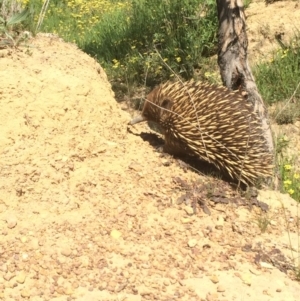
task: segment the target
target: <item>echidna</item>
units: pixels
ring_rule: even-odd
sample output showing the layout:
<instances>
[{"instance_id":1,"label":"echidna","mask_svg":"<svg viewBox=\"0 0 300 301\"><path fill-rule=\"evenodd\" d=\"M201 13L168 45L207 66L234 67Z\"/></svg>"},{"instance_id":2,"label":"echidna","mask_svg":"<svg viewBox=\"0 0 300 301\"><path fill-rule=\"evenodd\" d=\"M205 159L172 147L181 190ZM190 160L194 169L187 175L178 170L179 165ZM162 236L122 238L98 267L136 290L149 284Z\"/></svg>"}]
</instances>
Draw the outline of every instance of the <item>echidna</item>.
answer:
<instances>
[{"instance_id":1,"label":"echidna","mask_svg":"<svg viewBox=\"0 0 300 301\"><path fill-rule=\"evenodd\" d=\"M233 179L240 180L246 184L254 184L257 178L266 177L272 175L272 156L267 149L258 115L254 113L252 107L238 91L231 91L224 87L191 80L185 83L177 82L167 82L157 87L148 95L143 108L142 115L132 120L131 125L144 121L152 121L159 125L165 136L165 151L175 154L186 154L195 155L206 161L214 164L217 168L226 170Z\"/></svg>"}]
</instances>

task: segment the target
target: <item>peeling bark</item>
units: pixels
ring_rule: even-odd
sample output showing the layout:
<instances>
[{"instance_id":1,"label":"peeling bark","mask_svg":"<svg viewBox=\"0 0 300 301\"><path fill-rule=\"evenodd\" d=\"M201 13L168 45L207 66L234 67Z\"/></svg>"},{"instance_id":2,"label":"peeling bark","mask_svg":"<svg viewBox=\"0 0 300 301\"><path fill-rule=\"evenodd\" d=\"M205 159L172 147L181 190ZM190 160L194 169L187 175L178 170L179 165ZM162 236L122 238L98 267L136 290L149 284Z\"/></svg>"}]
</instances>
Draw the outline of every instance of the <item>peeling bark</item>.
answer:
<instances>
[{"instance_id":1,"label":"peeling bark","mask_svg":"<svg viewBox=\"0 0 300 301\"><path fill-rule=\"evenodd\" d=\"M269 122L267 109L261 96L258 91L256 84L249 65L247 55L248 41L246 31L246 26L244 9L242 0L216 0L219 23L218 42L218 62L220 69L221 77L224 85L230 89L234 90L241 89L247 100L252 103L254 111L257 112L261 120L267 148L271 154L274 150L273 138Z\"/></svg>"}]
</instances>

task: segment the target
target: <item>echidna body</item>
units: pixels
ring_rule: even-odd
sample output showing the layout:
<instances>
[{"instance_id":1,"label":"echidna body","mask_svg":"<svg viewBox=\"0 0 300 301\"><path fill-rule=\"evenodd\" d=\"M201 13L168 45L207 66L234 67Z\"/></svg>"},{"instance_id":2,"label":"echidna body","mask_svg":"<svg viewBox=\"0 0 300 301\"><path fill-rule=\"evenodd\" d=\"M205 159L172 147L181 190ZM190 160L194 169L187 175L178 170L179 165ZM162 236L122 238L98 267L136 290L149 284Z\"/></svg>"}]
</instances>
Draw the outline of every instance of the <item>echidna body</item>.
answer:
<instances>
[{"instance_id":1,"label":"echidna body","mask_svg":"<svg viewBox=\"0 0 300 301\"><path fill-rule=\"evenodd\" d=\"M133 124L143 121L151 121L159 124L165 134L165 151L178 154L182 153L196 155L202 159L211 163L220 169L225 169L233 179L240 180L247 184L253 184L257 178L270 176L272 172L272 155L268 152L259 119L252 107L242 96L239 92L231 91L224 87L201 82L191 81L184 83L176 82L177 83L167 82L157 87L148 95L143 108L142 115L132 120L129 124Z\"/></svg>"}]
</instances>

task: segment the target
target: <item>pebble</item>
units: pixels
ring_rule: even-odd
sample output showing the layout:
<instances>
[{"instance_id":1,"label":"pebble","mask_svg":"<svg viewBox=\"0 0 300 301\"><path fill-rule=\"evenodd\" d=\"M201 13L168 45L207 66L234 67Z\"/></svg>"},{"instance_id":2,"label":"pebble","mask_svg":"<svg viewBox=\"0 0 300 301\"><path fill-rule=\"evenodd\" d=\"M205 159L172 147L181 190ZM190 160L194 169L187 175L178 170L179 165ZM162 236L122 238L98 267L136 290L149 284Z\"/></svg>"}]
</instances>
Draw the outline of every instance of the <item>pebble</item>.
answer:
<instances>
[{"instance_id":1,"label":"pebble","mask_svg":"<svg viewBox=\"0 0 300 301\"><path fill-rule=\"evenodd\" d=\"M110 233L110 236L115 239L119 239L122 235L123 234L119 231L114 229L114 231L113 229Z\"/></svg>"},{"instance_id":2,"label":"pebble","mask_svg":"<svg viewBox=\"0 0 300 301\"><path fill-rule=\"evenodd\" d=\"M16 281L21 284L22 284L24 283L26 279L26 275L24 271L21 271L16 277Z\"/></svg>"},{"instance_id":3,"label":"pebble","mask_svg":"<svg viewBox=\"0 0 300 301\"><path fill-rule=\"evenodd\" d=\"M275 268L274 267L274 266L268 263L264 262L260 262L260 266L264 268L271 269Z\"/></svg>"},{"instance_id":4,"label":"pebble","mask_svg":"<svg viewBox=\"0 0 300 301\"><path fill-rule=\"evenodd\" d=\"M21 292L21 296L24 298L29 298L31 295L29 290L27 289L23 289Z\"/></svg>"},{"instance_id":5,"label":"pebble","mask_svg":"<svg viewBox=\"0 0 300 301\"><path fill-rule=\"evenodd\" d=\"M185 206L184 209L186 213L190 216L194 215L194 211L192 207L188 206Z\"/></svg>"},{"instance_id":6,"label":"pebble","mask_svg":"<svg viewBox=\"0 0 300 301\"><path fill-rule=\"evenodd\" d=\"M20 239L22 243L26 243L28 240L28 238L24 236L22 237L20 238L22 239Z\"/></svg>"},{"instance_id":7,"label":"pebble","mask_svg":"<svg viewBox=\"0 0 300 301\"><path fill-rule=\"evenodd\" d=\"M206 300L209 301L213 301L218 300L218 294L214 293L213 294L209 293L206 295Z\"/></svg>"},{"instance_id":8,"label":"pebble","mask_svg":"<svg viewBox=\"0 0 300 301\"><path fill-rule=\"evenodd\" d=\"M69 257L71 255L72 251L70 247L68 246L64 246L61 250L61 254L64 256Z\"/></svg>"},{"instance_id":9,"label":"pebble","mask_svg":"<svg viewBox=\"0 0 300 301\"><path fill-rule=\"evenodd\" d=\"M7 272L3 277L6 281L10 281L14 276L15 278L15 274L10 272Z\"/></svg>"},{"instance_id":10,"label":"pebble","mask_svg":"<svg viewBox=\"0 0 300 301\"><path fill-rule=\"evenodd\" d=\"M215 282L215 284L219 282L219 280L217 276L215 275L214 275L210 277L210 279L214 284Z\"/></svg>"},{"instance_id":11,"label":"pebble","mask_svg":"<svg viewBox=\"0 0 300 301\"><path fill-rule=\"evenodd\" d=\"M134 162L132 163L128 166L130 170L131 169L135 171L142 171L143 169L143 167L141 165Z\"/></svg>"},{"instance_id":12,"label":"pebble","mask_svg":"<svg viewBox=\"0 0 300 301\"><path fill-rule=\"evenodd\" d=\"M190 239L188 242L188 246L191 248L195 247L197 245L198 241L195 239Z\"/></svg>"},{"instance_id":13,"label":"pebble","mask_svg":"<svg viewBox=\"0 0 300 301\"><path fill-rule=\"evenodd\" d=\"M220 284L217 288L217 292L225 292L225 287L221 285Z\"/></svg>"},{"instance_id":14,"label":"pebble","mask_svg":"<svg viewBox=\"0 0 300 301\"><path fill-rule=\"evenodd\" d=\"M186 224L191 223L194 221L190 218L182 218L181 221L182 224Z\"/></svg>"},{"instance_id":15,"label":"pebble","mask_svg":"<svg viewBox=\"0 0 300 301\"><path fill-rule=\"evenodd\" d=\"M14 215L10 215L6 218L7 226L10 230L11 229L15 228L17 224L17 219Z\"/></svg>"},{"instance_id":16,"label":"pebble","mask_svg":"<svg viewBox=\"0 0 300 301\"><path fill-rule=\"evenodd\" d=\"M135 217L137 214L137 210L131 209L125 214L132 217Z\"/></svg>"},{"instance_id":17,"label":"pebble","mask_svg":"<svg viewBox=\"0 0 300 301\"><path fill-rule=\"evenodd\" d=\"M143 287L139 289L139 294L144 297L144 296L149 295L153 292L149 289L145 287Z\"/></svg>"},{"instance_id":18,"label":"pebble","mask_svg":"<svg viewBox=\"0 0 300 301\"><path fill-rule=\"evenodd\" d=\"M242 274L241 277L241 281L242 279L243 283L249 286L251 286L252 280L251 274Z\"/></svg>"}]
</instances>

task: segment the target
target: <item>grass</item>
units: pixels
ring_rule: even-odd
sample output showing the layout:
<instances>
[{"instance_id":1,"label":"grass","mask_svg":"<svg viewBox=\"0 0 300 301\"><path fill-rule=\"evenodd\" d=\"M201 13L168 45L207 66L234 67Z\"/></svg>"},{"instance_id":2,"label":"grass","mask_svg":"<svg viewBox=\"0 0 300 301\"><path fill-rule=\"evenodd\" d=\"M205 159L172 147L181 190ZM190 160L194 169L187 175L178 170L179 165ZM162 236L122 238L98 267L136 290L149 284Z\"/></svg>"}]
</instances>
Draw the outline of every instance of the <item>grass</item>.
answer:
<instances>
[{"instance_id":1,"label":"grass","mask_svg":"<svg viewBox=\"0 0 300 301\"><path fill-rule=\"evenodd\" d=\"M298 34L290 43L289 45L279 44L282 46L273 55L271 60L261 63L254 68L253 72L255 76L258 88L265 101L270 105L279 101L285 100L289 98L293 95L292 101L299 102L300 96L300 89L296 89L300 81L300 37Z\"/></svg>"},{"instance_id":2,"label":"grass","mask_svg":"<svg viewBox=\"0 0 300 301\"><path fill-rule=\"evenodd\" d=\"M67 41L74 42L83 50L97 59L105 69L111 81L128 85L143 85L146 78L146 84L151 87L163 81L173 77L173 73L166 67L165 62L178 74L185 79L190 79L209 56L216 54L217 46L217 24L216 5L214 0L137 0L117 1L111 0L107 1L99 0L83 1L73 0L63 1L51 0L40 31L56 33ZM36 24L42 3L37 0L25 1L32 14L29 24L34 31L32 24Z\"/></svg>"}]
</instances>

